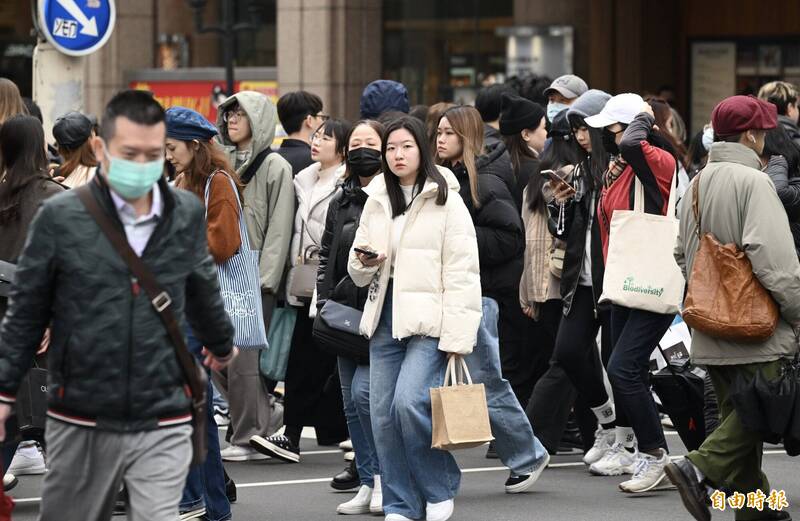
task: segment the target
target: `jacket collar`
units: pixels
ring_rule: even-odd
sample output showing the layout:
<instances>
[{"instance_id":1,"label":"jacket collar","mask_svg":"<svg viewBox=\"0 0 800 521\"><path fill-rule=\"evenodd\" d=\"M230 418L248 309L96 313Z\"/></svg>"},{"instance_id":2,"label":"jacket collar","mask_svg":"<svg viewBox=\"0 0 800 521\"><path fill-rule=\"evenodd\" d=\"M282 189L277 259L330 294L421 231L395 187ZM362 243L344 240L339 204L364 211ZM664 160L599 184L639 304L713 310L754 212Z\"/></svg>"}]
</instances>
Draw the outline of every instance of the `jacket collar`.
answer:
<instances>
[{"instance_id":1,"label":"jacket collar","mask_svg":"<svg viewBox=\"0 0 800 521\"><path fill-rule=\"evenodd\" d=\"M752 168L760 170L762 166L761 162L757 154L751 149L739 143L716 142L712 144L709 154L708 162L724 162L737 163Z\"/></svg>"},{"instance_id":2,"label":"jacket collar","mask_svg":"<svg viewBox=\"0 0 800 521\"><path fill-rule=\"evenodd\" d=\"M113 201L108 183L105 177L101 172L101 166L98 166L97 173L90 182L90 187L104 210L118 220L115 202ZM170 189L166 179L161 177L154 188L159 190L163 206L161 213L161 217L168 218L173 211L176 205L175 198Z\"/></svg>"}]
</instances>

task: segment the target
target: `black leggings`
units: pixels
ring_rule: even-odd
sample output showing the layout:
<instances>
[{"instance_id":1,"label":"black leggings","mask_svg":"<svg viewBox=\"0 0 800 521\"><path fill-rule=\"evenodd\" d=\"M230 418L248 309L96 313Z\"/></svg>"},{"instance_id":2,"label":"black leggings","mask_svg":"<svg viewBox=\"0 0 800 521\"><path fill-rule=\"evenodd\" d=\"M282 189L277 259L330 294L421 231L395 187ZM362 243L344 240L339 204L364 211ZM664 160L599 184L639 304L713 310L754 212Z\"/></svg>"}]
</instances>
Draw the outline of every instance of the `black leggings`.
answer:
<instances>
[{"instance_id":1,"label":"black leggings","mask_svg":"<svg viewBox=\"0 0 800 521\"><path fill-rule=\"evenodd\" d=\"M592 287L579 285L576 290L569 315L562 317L556 340L553 356L555 362L562 367L587 406L593 408L601 406L607 402L609 397L604 384L603 367L610 356L610 340L610 318L607 312L599 311L596 319ZM596 346L597 331L602 325L602 362Z\"/></svg>"}]
</instances>

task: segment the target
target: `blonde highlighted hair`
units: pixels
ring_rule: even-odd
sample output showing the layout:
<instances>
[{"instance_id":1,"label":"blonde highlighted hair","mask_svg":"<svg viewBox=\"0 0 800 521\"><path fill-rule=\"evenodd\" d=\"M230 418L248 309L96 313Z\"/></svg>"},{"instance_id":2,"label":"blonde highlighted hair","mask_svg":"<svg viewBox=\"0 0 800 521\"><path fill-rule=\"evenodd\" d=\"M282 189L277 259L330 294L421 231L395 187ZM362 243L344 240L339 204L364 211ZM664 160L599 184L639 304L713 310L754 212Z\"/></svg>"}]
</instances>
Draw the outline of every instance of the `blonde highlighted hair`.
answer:
<instances>
[{"instance_id":1,"label":"blonde highlighted hair","mask_svg":"<svg viewBox=\"0 0 800 521\"><path fill-rule=\"evenodd\" d=\"M483 121L478 110L471 106L460 105L449 108L441 115L439 122L443 118L447 119L454 132L459 136L462 147L462 156L461 161L468 173L471 196L475 208L480 208L480 199L478 189L478 173L475 159L483 153L484 135ZM440 160L440 164L444 166L452 166L451 162Z\"/></svg>"}]
</instances>

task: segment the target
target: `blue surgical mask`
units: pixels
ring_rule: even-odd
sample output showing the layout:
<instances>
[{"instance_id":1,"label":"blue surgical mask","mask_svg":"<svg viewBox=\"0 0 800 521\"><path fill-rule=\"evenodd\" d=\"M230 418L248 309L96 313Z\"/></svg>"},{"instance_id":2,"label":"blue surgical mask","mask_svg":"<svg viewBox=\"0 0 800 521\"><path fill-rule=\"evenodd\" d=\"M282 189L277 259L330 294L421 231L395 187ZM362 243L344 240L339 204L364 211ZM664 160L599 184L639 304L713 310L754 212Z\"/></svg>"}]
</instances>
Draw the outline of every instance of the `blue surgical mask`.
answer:
<instances>
[{"instance_id":1,"label":"blue surgical mask","mask_svg":"<svg viewBox=\"0 0 800 521\"><path fill-rule=\"evenodd\" d=\"M548 121L552 122L557 114L563 110L568 108L568 105L558 102L549 102L547 106L546 112Z\"/></svg>"},{"instance_id":2,"label":"blue surgical mask","mask_svg":"<svg viewBox=\"0 0 800 521\"><path fill-rule=\"evenodd\" d=\"M701 139L704 147L707 152L710 151L710 148L714 140L714 133L713 129L710 125L704 128L703 134Z\"/></svg>"},{"instance_id":3,"label":"blue surgical mask","mask_svg":"<svg viewBox=\"0 0 800 521\"><path fill-rule=\"evenodd\" d=\"M164 158L144 163L124 159L112 156L106 152L110 163L108 168L107 179L110 186L117 194L126 199L137 199L146 195L163 175L164 165Z\"/></svg>"}]
</instances>

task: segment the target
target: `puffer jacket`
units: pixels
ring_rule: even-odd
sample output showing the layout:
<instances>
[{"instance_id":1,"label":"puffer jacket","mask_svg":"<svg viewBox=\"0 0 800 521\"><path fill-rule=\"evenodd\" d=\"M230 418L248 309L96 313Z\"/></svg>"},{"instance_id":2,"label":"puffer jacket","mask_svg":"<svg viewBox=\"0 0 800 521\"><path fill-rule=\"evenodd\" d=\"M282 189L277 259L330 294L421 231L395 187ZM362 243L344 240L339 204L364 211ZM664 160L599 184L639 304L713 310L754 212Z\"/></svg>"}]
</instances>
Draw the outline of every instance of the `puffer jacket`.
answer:
<instances>
[{"instance_id":1,"label":"puffer jacket","mask_svg":"<svg viewBox=\"0 0 800 521\"><path fill-rule=\"evenodd\" d=\"M500 154L490 154L478 157L475 162L478 172L478 190L480 207L474 206L468 172L462 163L454 167L453 171L460 186L459 192L472 218L477 238L480 266L482 294L486 297L495 298L512 297L517 294L523 269L525 242L523 223L507 184L498 174L512 167L507 155L501 150Z\"/></svg>"},{"instance_id":2,"label":"puffer jacket","mask_svg":"<svg viewBox=\"0 0 800 521\"><path fill-rule=\"evenodd\" d=\"M787 214L794 241L795 247L800 258L800 177L796 177L796 172L789 172L789 166L787 160L782 156L773 156L764 170L771 179Z\"/></svg>"},{"instance_id":3,"label":"puffer jacket","mask_svg":"<svg viewBox=\"0 0 800 521\"><path fill-rule=\"evenodd\" d=\"M368 197L360 185L358 176L352 176L342 184L341 188L332 198L328 207L325 229L322 239L319 258L320 262L317 277L317 308L321 308L328 298L362 311L367 298L368 290L355 285L348 273L348 257L353 244L361 215ZM336 251L331 251L337 230L341 230L336 247Z\"/></svg>"},{"instance_id":4,"label":"puffer jacket","mask_svg":"<svg viewBox=\"0 0 800 521\"><path fill-rule=\"evenodd\" d=\"M47 200L32 222L28 240L17 267L17 282L12 290L9 309L0 329L0 400L12 403L21 380L28 370L46 327L51 323L51 341L48 353L49 415L55 418L81 425L126 432L152 429L189 421L190 398L184 389L184 378L169 335L146 293L133 283L130 270L73 191L66 191ZM170 188L163 179L158 184L164 199L164 211L141 257L172 300L172 307L179 322L186 320L204 346L222 358L231 352L234 330L221 299L216 267L208 251L203 205L193 193ZM102 175L90 184L92 193L120 231L125 233Z\"/></svg>"},{"instance_id":5,"label":"puffer jacket","mask_svg":"<svg viewBox=\"0 0 800 521\"><path fill-rule=\"evenodd\" d=\"M779 306L781 318L774 334L764 342L742 344L709 336L698 330L693 331L691 359L697 364L710 365L737 365L772 361L795 354L798 348L793 328L800 326L800 265L794 247L785 211L768 176L760 170L760 160L754 151L738 143L715 142L710 149L707 165L693 181L685 195L688 201L692 200L694 191L699 188L699 208L702 226L701 233L711 233L723 244L733 243L745 253L759 282L768 290ZM676 245L675 258L691 286L691 274L699 244L692 204L685 204L680 211L679 237Z\"/></svg>"},{"instance_id":6,"label":"puffer jacket","mask_svg":"<svg viewBox=\"0 0 800 521\"><path fill-rule=\"evenodd\" d=\"M253 177L246 182L243 192L243 211L252 249L260 252L259 271L262 291L274 294L279 292L287 263L295 213L295 199L291 164L278 154L270 153L263 161ZM276 109L270 100L263 94L251 91L242 91L232 96L219 106L217 126L220 131L219 137L232 165L236 164L237 147L230 141L223 116L226 109L236 103L247 113L252 132L251 148L247 159L236 171L241 176L248 168L259 153L269 148L274 138L277 119Z\"/></svg>"},{"instance_id":7,"label":"puffer jacket","mask_svg":"<svg viewBox=\"0 0 800 521\"><path fill-rule=\"evenodd\" d=\"M439 338L439 350L465 355L471 353L476 342L482 311L478 248L475 231L469 212L458 194L459 185L454 175L448 169L440 167L450 189L445 205L436 205L438 185L429 180L410 206L395 263L393 280L392 337L401 339L416 335ZM381 266L366 267L359 261L354 251L350 250L348 272L357 286L370 286L371 295L366 302L360 328L362 334L371 338L377 328L390 279L389 263L392 256L392 213L383 175L375 178L365 190L369 194L354 241L355 246L385 253L388 260Z\"/></svg>"},{"instance_id":8,"label":"puffer jacket","mask_svg":"<svg viewBox=\"0 0 800 521\"><path fill-rule=\"evenodd\" d=\"M294 180L295 190L297 197L297 210L295 214L294 229L291 245L290 256L290 262L292 266L298 265L304 255L313 259L318 259L323 236L325 229L328 207L340 183L344 169L344 165L338 165L327 171L325 176L320 177L320 163L315 163L298 173ZM302 303L288 294L287 299L289 303L299 307ZM315 190L321 182L320 191L315 197ZM315 308L311 308L311 315L315 315Z\"/></svg>"}]
</instances>

